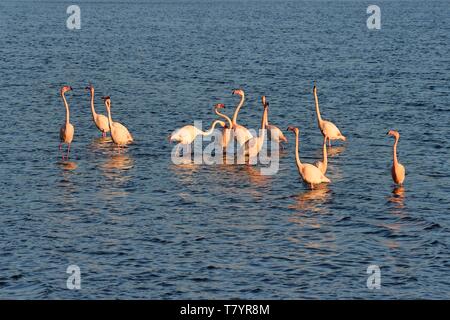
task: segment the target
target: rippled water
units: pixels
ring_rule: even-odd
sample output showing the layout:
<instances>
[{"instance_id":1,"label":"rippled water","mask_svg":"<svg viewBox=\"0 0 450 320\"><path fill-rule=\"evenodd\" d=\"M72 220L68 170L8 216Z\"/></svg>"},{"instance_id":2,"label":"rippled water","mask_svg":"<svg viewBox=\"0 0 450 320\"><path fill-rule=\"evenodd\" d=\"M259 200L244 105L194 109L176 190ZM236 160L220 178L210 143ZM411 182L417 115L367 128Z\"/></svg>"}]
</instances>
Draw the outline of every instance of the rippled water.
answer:
<instances>
[{"instance_id":1,"label":"rippled water","mask_svg":"<svg viewBox=\"0 0 450 320\"><path fill-rule=\"evenodd\" d=\"M138 2L79 2L82 19L81 30L71 31L66 28L68 2L0 2L0 80L1 136L0 298L287 298L450 298L449 254L450 190L448 127L450 122L449 58L450 22L448 1L376 1L382 11L382 30L374 32L366 28L368 1ZM242 124L255 129L259 126L261 114L260 95L266 94L270 102L270 120L281 128L293 125L301 127L301 158L310 163L321 157L321 136L316 125L311 81L317 80L323 117L334 121L348 138L347 144L338 143L330 150L329 185L310 191L301 182L294 162L292 133L288 147L281 155L280 171L275 176L261 176L258 167L223 165L172 165L170 156L171 148L165 137L174 129L197 120L213 121L212 105L220 101L231 107L237 103L230 89L244 87L248 98L239 118ZM113 117L127 125L137 142L119 156L110 143L104 143L90 119L89 98L83 89L90 81L96 87L98 112L105 113L99 96L111 94ZM75 132L70 162L61 162L58 147L58 130L64 119L64 109L57 90L65 83L75 88L68 96ZM392 138L385 135L390 128L400 130L399 156L408 171L404 189L395 190L390 175ZM79 265L82 273L82 290L66 290L66 267L71 264ZM369 290L366 286L368 264L380 265L382 290Z\"/></svg>"}]
</instances>

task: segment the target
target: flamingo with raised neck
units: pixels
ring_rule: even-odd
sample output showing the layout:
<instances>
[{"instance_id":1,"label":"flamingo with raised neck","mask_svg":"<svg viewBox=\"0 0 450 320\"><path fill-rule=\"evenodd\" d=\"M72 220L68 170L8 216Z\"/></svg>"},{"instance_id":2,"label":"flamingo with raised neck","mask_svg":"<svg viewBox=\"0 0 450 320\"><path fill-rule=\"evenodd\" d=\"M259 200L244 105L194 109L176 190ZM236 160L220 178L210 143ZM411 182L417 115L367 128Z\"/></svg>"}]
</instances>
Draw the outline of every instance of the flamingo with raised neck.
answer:
<instances>
[{"instance_id":1,"label":"flamingo with raised neck","mask_svg":"<svg viewBox=\"0 0 450 320\"><path fill-rule=\"evenodd\" d=\"M128 130L125 126L118 122L113 122L111 114L111 100L109 96L101 97L104 101L107 110L109 123L110 134L113 141L117 146L120 154L120 147L131 143L134 141L132 136Z\"/></svg>"},{"instance_id":2,"label":"flamingo with raised neck","mask_svg":"<svg viewBox=\"0 0 450 320\"><path fill-rule=\"evenodd\" d=\"M90 102L92 117L94 123L98 129L102 134L102 137L106 137L106 133L110 131L108 117L102 114L100 114L96 113L94 105L94 94L95 92L94 87L91 83L85 89L89 91L90 93Z\"/></svg>"},{"instance_id":3,"label":"flamingo with raised neck","mask_svg":"<svg viewBox=\"0 0 450 320\"><path fill-rule=\"evenodd\" d=\"M296 144L295 148L296 164L300 175L305 183L309 184L311 189L314 189L314 184L327 183L332 182L321 172L319 168L311 164L306 163L302 163L299 156L299 129L295 127L288 127L287 130L294 132L296 136Z\"/></svg>"},{"instance_id":4,"label":"flamingo with raised neck","mask_svg":"<svg viewBox=\"0 0 450 320\"><path fill-rule=\"evenodd\" d=\"M398 142L400 138L400 134L396 131L395 130L391 130L386 134L389 135L394 136L395 140L395 142L393 146L393 163L391 171L392 178L395 183L399 185L402 185L404 181L406 172L405 167L401 164L399 162L397 156L397 148Z\"/></svg>"},{"instance_id":5,"label":"flamingo with raised neck","mask_svg":"<svg viewBox=\"0 0 450 320\"><path fill-rule=\"evenodd\" d=\"M225 108L225 104L217 103L214 108L214 112L220 117L221 117L227 121L225 122L227 122L225 126L223 126L222 133L222 138L221 145L223 149L226 149L231 139L232 127L233 127L232 120L226 115L220 112L219 113L219 109Z\"/></svg>"},{"instance_id":6,"label":"flamingo with raised neck","mask_svg":"<svg viewBox=\"0 0 450 320\"><path fill-rule=\"evenodd\" d=\"M315 106L317 117L318 125L320 129L323 136L328 138L328 143L331 148L331 140L339 140L346 141L346 137L342 135L340 131L335 124L334 125L331 121L327 121L322 119L320 111L319 106L316 83L314 82L313 92L315 100Z\"/></svg>"},{"instance_id":7,"label":"flamingo with raised neck","mask_svg":"<svg viewBox=\"0 0 450 320\"><path fill-rule=\"evenodd\" d=\"M232 121L234 137L242 147L246 142L247 141L254 137L253 136L249 130L243 126L238 124L237 121L238 114L245 101L245 94L243 90L241 89L236 89L232 91L232 95L237 95L241 96L239 104L237 106L233 115Z\"/></svg>"},{"instance_id":8,"label":"flamingo with raised neck","mask_svg":"<svg viewBox=\"0 0 450 320\"><path fill-rule=\"evenodd\" d=\"M263 146L266 133L267 114L268 112L268 105L269 104L265 103L263 105L264 109L261 122L261 126L260 135L252 138L245 143L245 147L246 153L249 157L249 159L258 155L261 150Z\"/></svg>"},{"instance_id":9,"label":"flamingo with raised neck","mask_svg":"<svg viewBox=\"0 0 450 320\"><path fill-rule=\"evenodd\" d=\"M205 136L212 134L217 124L220 124L223 128L225 125L224 121L219 120L213 121L210 129L206 131L203 131L192 125L187 125L181 128L175 130L169 137L169 142L177 142L182 145L190 145L194 141L196 137L200 135ZM176 152L178 155L178 146Z\"/></svg>"},{"instance_id":10,"label":"flamingo with raised neck","mask_svg":"<svg viewBox=\"0 0 450 320\"><path fill-rule=\"evenodd\" d=\"M63 143L64 143L68 145L66 156L66 159L70 158L69 157L71 143L72 143L74 135L74 127L70 122L70 112L68 103L65 96L65 92L72 91L72 87L68 86L63 86L60 90L60 94L63 100L64 105L66 110L66 117L65 122L60 128L60 140L59 149L60 151ZM65 157L63 153L62 157L63 161Z\"/></svg>"},{"instance_id":11,"label":"flamingo with raised neck","mask_svg":"<svg viewBox=\"0 0 450 320\"><path fill-rule=\"evenodd\" d=\"M284 134L283 133L278 127L274 125L269 123L268 119L268 115L267 114L266 123L266 127L268 135L271 141L278 143L281 147L283 142L287 143L288 141ZM262 104L265 105L267 104L268 108L269 106L269 102L267 101L265 96L262 96Z\"/></svg>"}]
</instances>

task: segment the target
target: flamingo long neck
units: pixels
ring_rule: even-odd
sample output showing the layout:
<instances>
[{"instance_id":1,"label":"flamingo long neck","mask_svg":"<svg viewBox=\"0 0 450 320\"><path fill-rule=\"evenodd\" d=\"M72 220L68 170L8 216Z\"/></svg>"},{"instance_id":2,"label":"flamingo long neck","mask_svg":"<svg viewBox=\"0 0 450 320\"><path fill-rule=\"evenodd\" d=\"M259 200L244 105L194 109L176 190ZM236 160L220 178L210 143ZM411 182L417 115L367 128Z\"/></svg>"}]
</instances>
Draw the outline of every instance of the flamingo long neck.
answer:
<instances>
[{"instance_id":1,"label":"flamingo long neck","mask_svg":"<svg viewBox=\"0 0 450 320\"><path fill-rule=\"evenodd\" d=\"M201 135L206 136L210 135L214 131L215 127L217 124L223 122L219 120L215 120L212 124L211 128L207 131L201 131Z\"/></svg>"},{"instance_id":2,"label":"flamingo long neck","mask_svg":"<svg viewBox=\"0 0 450 320\"><path fill-rule=\"evenodd\" d=\"M216 107L215 112L216 114L221 117L225 119L228 123L229 128L232 128L232 120L226 115L219 112L217 108Z\"/></svg>"},{"instance_id":3,"label":"flamingo long neck","mask_svg":"<svg viewBox=\"0 0 450 320\"><path fill-rule=\"evenodd\" d=\"M299 153L299 134L298 132L294 133L296 134L296 163L299 170L300 172L301 170L303 166L303 165L300 160Z\"/></svg>"},{"instance_id":4,"label":"flamingo long neck","mask_svg":"<svg viewBox=\"0 0 450 320\"><path fill-rule=\"evenodd\" d=\"M66 111L66 123L68 124L70 121L70 115L69 106L65 97L65 95L63 92L61 95L63 100Z\"/></svg>"},{"instance_id":5,"label":"flamingo long neck","mask_svg":"<svg viewBox=\"0 0 450 320\"><path fill-rule=\"evenodd\" d=\"M316 110L317 118L319 125L319 127L322 121L321 115L320 112L318 98L317 94L317 90L315 87L314 90L315 106Z\"/></svg>"},{"instance_id":6,"label":"flamingo long neck","mask_svg":"<svg viewBox=\"0 0 450 320\"><path fill-rule=\"evenodd\" d=\"M261 133L259 137L260 145L261 147L265 137L266 131L267 119L268 107L265 107L264 110L261 122Z\"/></svg>"},{"instance_id":7,"label":"flamingo long neck","mask_svg":"<svg viewBox=\"0 0 450 320\"><path fill-rule=\"evenodd\" d=\"M396 166L398 164L397 153L397 146L399 139L400 138L396 136L395 138L395 142L393 148L393 161Z\"/></svg>"},{"instance_id":8,"label":"flamingo long neck","mask_svg":"<svg viewBox=\"0 0 450 320\"><path fill-rule=\"evenodd\" d=\"M327 139L325 136L323 144L323 161L322 161L326 169L327 163L327 154L326 139Z\"/></svg>"},{"instance_id":9,"label":"flamingo long neck","mask_svg":"<svg viewBox=\"0 0 450 320\"><path fill-rule=\"evenodd\" d=\"M235 125L237 124L236 120L237 122L237 117L241 107L243 106L245 98L245 97L244 93L241 97L241 99L238 105L235 110L232 121L233 125Z\"/></svg>"},{"instance_id":10,"label":"flamingo long neck","mask_svg":"<svg viewBox=\"0 0 450 320\"><path fill-rule=\"evenodd\" d=\"M95 121L96 111L95 113L94 102L94 94L92 91L91 96L90 102L91 106L91 109L92 115Z\"/></svg>"},{"instance_id":11,"label":"flamingo long neck","mask_svg":"<svg viewBox=\"0 0 450 320\"><path fill-rule=\"evenodd\" d=\"M109 122L109 126L111 133L112 131L112 127L113 121L111 116L110 105L109 107L108 103L105 102L106 107L108 115Z\"/></svg>"}]
</instances>

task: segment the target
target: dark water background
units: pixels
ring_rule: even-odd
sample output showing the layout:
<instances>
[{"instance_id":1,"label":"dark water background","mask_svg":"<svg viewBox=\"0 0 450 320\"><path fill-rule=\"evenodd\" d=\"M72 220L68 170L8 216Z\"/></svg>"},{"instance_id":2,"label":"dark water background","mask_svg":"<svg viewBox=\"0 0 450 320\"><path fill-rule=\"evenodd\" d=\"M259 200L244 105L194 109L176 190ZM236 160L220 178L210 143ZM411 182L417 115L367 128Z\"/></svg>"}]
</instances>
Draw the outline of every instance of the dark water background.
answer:
<instances>
[{"instance_id":1,"label":"dark water background","mask_svg":"<svg viewBox=\"0 0 450 320\"><path fill-rule=\"evenodd\" d=\"M311 298L450 298L449 254L450 200L449 146L450 102L450 18L448 1L376 1L382 12L381 31L369 31L366 26L368 1L265 1L77 2L81 9L81 30L73 31L66 29L67 1L0 1L0 172L1 176L0 253L0 298L279 298L288 299ZM261 176L257 167L237 166L173 165L170 160L171 147L165 138L174 129L197 120L213 121L212 105L220 101L231 107L237 102L230 89L244 87L248 100L238 119L249 128L258 128L261 115L260 95L266 94L271 104L270 120L281 128L293 125L301 127L301 158L310 163L321 156L321 136L316 125L311 82L317 79L323 118L335 121L349 141L332 148L328 175L333 183L310 192L300 181L294 162L292 136L287 150L281 156L280 170L276 176ZM89 97L82 89L91 81L97 90L97 111L104 113L100 95L112 95L113 117L127 125L137 142L120 156L110 145L98 142L99 134L90 119ZM68 96L75 132L70 163L60 163L58 148L58 130L64 119L64 108L57 91L65 83L75 88ZM390 175L392 138L385 135L390 128L400 130L399 157L407 170L406 186L395 194ZM77 292L66 289L66 267L72 263L81 267L83 288ZM380 265L382 290L368 290L366 284L368 264Z\"/></svg>"}]
</instances>

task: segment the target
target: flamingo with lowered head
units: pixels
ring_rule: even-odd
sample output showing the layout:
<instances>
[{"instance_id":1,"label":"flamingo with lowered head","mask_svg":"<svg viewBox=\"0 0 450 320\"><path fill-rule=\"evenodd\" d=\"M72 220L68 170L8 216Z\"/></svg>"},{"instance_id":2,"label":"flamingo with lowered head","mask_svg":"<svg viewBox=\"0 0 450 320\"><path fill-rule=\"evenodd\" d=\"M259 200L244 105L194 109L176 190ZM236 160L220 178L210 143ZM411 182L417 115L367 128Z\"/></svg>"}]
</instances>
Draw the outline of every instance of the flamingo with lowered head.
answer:
<instances>
[{"instance_id":1,"label":"flamingo with lowered head","mask_svg":"<svg viewBox=\"0 0 450 320\"><path fill-rule=\"evenodd\" d=\"M315 100L315 105L317 117L319 127L324 137L327 137L330 148L331 146L331 140L341 140L346 141L346 137L342 135L339 129L332 122L328 121L322 119L319 108L319 105L317 93L317 88L315 82L314 83L313 91Z\"/></svg>"},{"instance_id":2,"label":"flamingo with lowered head","mask_svg":"<svg viewBox=\"0 0 450 320\"><path fill-rule=\"evenodd\" d=\"M70 148L71 142L73 141L74 131L74 127L70 122L70 112L68 103L65 96L65 93L72 90L72 87L68 86L63 86L60 91L60 94L63 100L64 105L66 110L66 118L65 122L60 128L60 142L59 147L60 151L63 143L68 144L67 152L66 156L67 160L69 158ZM62 157L64 161L64 153Z\"/></svg>"},{"instance_id":3,"label":"flamingo with lowered head","mask_svg":"<svg viewBox=\"0 0 450 320\"><path fill-rule=\"evenodd\" d=\"M118 122L113 122L111 115L111 100L109 96L101 97L104 101L107 110L109 123L110 133L111 137L113 141L118 147L119 152L120 154L120 146L124 146L133 142L133 137L125 126Z\"/></svg>"},{"instance_id":4,"label":"flamingo with lowered head","mask_svg":"<svg viewBox=\"0 0 450 320\"><path fill-rule=\"evenodd\" d=\"M326 146L327 136L324 136L323 145L323 157L321 161L317 161L315 164L315 166L319 168L322 173L325 174L327 170L327 148Z\"/></svg>"},{"instance_id":5,"label":"flamingo with lowered head","mask_svg":"<svg viewBox=\"0 0 450 320\"><path fill-rule=\"evenodd\" d=\"M268 116L267 115L266 124L266 128L268 132L268 136L270 137L270 140L280 144L281 146L281 142L283 142L287 143L287 139L283 133L277 126L270 124L268 120ZM262 96L262 104L265 105L269 106L269 104L266 100L266 96Z\"/></svg>"},{"instance_id":6,"label":"flamingo with lowered head","mask_svg":"<svg viewBox=\"0 0 450 320\"><path fill-rule=\"evenodd\" d=\"M216 120L212 122L211 128L207 131L203 131L199 129L192 125L187 125L181 128L175 130L169 137L169 141L171 142L173 141L178 142L183 145L190 145L195 139L198 135L207 136L213 133L216 125L219 124L223 127L226 126L224 122L220 120Z\"/></svg>"},{"instance_id":7,"label":"flamingo with lowered head","mask_svg":"<svg viewBox=\"0 0 450 320\"><path fill-rule=\"evenodd\" d=\"M225 104L218 103L217 105L216 103L214 110L217 115L223 118L227 121L227 125L223 126L222 134L222 138L221 145L223 149L226 149L231 139L232 127L233 127L232 120L226 115L218 111L220 110L217 109L225 108Z\"/></svg>"},{"instance_id":8,"label":"flamingo with lowered head","mask_svg":"<svg viewBox=\"0 0 450 320\"><path fill-rule=\"evenodd\" d=\"M327 183L332 182L321 172L319 168L311 164L306 163L304 164L300 161L299 152L299 129L295 127L288 127L287 131L288 130L294 132L296 136L296 162L298 170L304 182L310 185L311 189L314 189L314 184Z\"/></svg>"},{"instance_id":9,"label":"flamingo with lowered head","mask_svg":"<svg viewBox=\"0 0 450 320\"><path fill-rule=\"evenodd\" d=\"M92 116L94 123L98 129L102 134L102 137L106 137L106 133L110 131L108 117L104 115L96 113L94 106L94 88L92 84L88 84L90 85L84 89L91 91L90 92L91 98L90 103Z\"/></svg>"},{"instance_id":10,"label":"flamingo with lowered head","mask_svg":"<svg viewBox=\"0 0 450 320\"><path fill-rule=\"evenodd\" d=\"M399 162L397 156L397 146L400 136L398 132L394 130L390 130L387 134L395 137L395 142L393 146L393 163L391 171L391 174L394 182L399 185L402 185L404 181L405 177L405 167L401 164Z\"/></svg>"},{"instance_id":11,"label":"flamingo with lowered head","mask_svg":"<svg viewBox=\"0 0 450 320\"><path fill-rule=\"evenodd\" d=\"M245 147L246 153L249 157L249 158L256 157L262 149L264 142L266 131L267 116L268 110L268 104L265 103L263 104L264 108L263 114L261 122L261 131L260 135L252 138L245 143Z\"/></svg>"},{"instance_id":12,"label":"flamingo with lowered head","mask_svg":"<svg viewBox=\"0 0 450 320\"><path fill-rule=\"evenodd\" d=\"M241 98L239 103L235 110L232 120L234 137L235 137L238 142L241 146L245 144L246 140L247 141L254 137L253 136L249 130L243 126L238 124L237 123L237 117L240 110L244 103L245 99L245 94L243 90L241 89L236 89L232 91L233 96L234 95L239 95Z\"/></svg>"}]
</instances>

